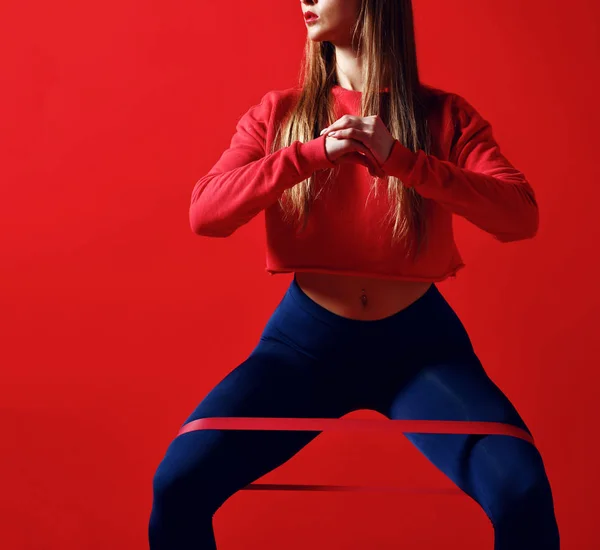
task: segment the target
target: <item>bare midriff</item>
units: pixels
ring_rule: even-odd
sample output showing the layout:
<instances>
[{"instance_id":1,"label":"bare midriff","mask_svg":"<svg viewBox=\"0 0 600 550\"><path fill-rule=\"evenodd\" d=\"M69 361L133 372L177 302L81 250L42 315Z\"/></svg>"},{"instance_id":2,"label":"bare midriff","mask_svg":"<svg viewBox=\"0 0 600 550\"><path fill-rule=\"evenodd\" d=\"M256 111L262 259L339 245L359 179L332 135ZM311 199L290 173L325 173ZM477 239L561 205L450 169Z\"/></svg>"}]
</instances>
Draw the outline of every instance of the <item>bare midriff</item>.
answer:
<instances>
[{"instance_id":1,"label":"bare midriff","mask_svg":"<svg viewBox=\"0 0 600 550\"><path fill-rule=\"evenodd\" d=\"M393 280L307 272L296 272L295 277L298 284L307 296L327 310L343 317L359 320L379 320L390 316L404 309L424 295L433 282L407 281Z\"/></svg>"}]
</instances>

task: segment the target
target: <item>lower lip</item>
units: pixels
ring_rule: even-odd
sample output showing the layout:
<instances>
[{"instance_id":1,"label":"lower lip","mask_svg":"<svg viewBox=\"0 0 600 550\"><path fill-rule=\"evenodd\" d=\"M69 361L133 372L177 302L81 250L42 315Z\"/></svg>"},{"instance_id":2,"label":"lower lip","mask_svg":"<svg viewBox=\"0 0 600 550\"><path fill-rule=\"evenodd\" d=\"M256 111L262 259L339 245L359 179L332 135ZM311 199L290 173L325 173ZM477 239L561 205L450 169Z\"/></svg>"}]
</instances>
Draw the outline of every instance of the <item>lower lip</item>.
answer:
<instances>
[{"instance_id":1,"label":"lower lip","mask_svg":"<svg viewBox=\"0 0 600 550\"><path fill-rule=\"evenodd\" d=\"M309 25L315 23L318 19L318 17L314 17L310 18L305 20L305 21L307 25Z\"/></svg>"}]
</instances>

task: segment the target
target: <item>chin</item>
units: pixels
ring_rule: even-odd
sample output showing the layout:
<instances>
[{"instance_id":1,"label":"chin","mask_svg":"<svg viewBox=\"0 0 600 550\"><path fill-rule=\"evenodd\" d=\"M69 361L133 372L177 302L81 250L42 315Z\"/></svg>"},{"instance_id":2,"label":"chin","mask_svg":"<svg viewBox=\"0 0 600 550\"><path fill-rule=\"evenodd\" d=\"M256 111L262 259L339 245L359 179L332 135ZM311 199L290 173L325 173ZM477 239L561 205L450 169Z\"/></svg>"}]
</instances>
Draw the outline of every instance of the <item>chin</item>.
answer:
<instances>
[{"instance_id":1,"label":"chin","mask_svg":"<svg viewBox=\"0 0 600 550\"><path fill-rule=\"evenodd\" d=\"M325 29L320 25L315 26L307 28L308 37L312 40L316 42L322 42L326 41L330 39L332 33Z\"/></svg>"},{"instance_id":2,"label":"chin","mask_svg":"<svg viewBox=\"0 0 600 550\"><path fill-rule=\"evenodd\" d=\"M330 38L328 37L326 33L322 32L315 32L313 33L309 33L308 36L311 41L316 42L322 42L329 41Z\"/></svg>"}]
</instances>

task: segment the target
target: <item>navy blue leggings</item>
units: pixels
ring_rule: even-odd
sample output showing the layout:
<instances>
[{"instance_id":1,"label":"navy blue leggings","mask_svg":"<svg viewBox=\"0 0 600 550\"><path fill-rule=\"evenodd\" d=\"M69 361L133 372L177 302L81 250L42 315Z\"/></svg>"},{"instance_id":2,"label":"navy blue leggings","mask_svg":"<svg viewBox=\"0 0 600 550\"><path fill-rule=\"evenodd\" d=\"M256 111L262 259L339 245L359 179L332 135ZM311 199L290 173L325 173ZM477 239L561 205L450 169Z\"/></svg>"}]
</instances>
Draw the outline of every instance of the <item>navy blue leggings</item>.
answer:
<instances>
[{"instance_id":1,"label":"navy blue leggings","mask_svg":"<svg viewBox=\"0 0 600 550\"><path fill-rule=\"evenodd\" d=\"M435 285L409 307L384 319L372 321L353 320L332 313L309 298L294 280L269 320L254 351L208 393L184 424L195 419L211 417L267 417L338 418L357 409L373 409L392 419L491 421L515 425L530 432L513 405L483 370L462 323ZM211 516L233 494L288 460L317 436L320 432L244 431L207 430L184 433L171 442L153 480L154 499L149 524L150 550L212 550L216 548ZM540 454L534 445L513 436L411 433L405 436L434 464L483 507L494 528L495 550L558 550L560 545L551 489Z\"/></svg>"}]
</instances>

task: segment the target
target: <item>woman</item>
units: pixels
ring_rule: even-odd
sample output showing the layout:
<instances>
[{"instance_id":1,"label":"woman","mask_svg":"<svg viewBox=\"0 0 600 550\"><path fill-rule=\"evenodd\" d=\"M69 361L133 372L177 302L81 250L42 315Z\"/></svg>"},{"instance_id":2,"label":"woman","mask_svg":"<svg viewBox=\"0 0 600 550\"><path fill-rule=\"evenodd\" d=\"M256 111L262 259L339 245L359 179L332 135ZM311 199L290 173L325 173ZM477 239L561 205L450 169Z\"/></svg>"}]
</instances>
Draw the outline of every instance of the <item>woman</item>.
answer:
<instances>
[{"instance_id":1,"label":"woman","mask_svg":"<svg viewBox=\"0 0 600 550\"><path fill-rule=\"evenodd\" d=\"M198 235L225 237L265 210L268 273L294 272L292 283L267 324L255 350L203 399L187 421L211 417L337 418L356 409L373 409L393 419L501 421L529 431L511 402L486 374L461 323L435 285L464 267L452 235L452 214L463 216L504 243L534 237L538 228L538 211L534 193L525 178L501 153L490 126L463 97L420 84L418 75L411 0L302 0L308 33L302 84L297 88L269 92L240 119L230 145L212 169L193 187L190 224ZM317 436L319 432L275 432L204 430L179 435L170 445L154 477L154 501L148 530L151 550L215 549L212 516L228 497L288 460ZM559 549L559 537L550 485L537 447L521 439L501 435L407 434L408 439L434 464L483 507L494 527L496 550Z\"/></svg>"}]
</instances>

